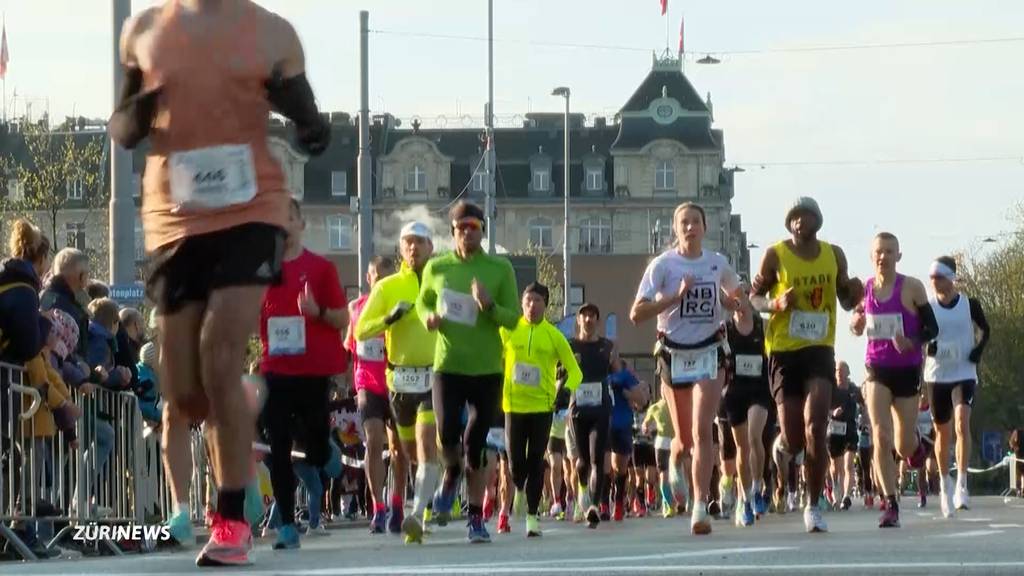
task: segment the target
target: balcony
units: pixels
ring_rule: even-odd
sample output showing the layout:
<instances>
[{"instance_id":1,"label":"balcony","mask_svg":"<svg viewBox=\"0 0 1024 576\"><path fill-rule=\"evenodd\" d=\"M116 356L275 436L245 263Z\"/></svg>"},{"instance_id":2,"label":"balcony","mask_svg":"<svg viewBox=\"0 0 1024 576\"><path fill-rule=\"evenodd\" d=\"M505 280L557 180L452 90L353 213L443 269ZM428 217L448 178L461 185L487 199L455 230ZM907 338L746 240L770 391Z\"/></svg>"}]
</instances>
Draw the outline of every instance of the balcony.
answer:
<instances>
[{"instance_id":1,"label":"balcony","mask_svg":"<svg viewBox=\"0 0 1024 576\"><path fill-rule=\"evenodd\" d=\"M612 254L612 243L610 239L604 242L580 242L578 249L578 253L583 254Z\"/></svg>"}]
</instances>

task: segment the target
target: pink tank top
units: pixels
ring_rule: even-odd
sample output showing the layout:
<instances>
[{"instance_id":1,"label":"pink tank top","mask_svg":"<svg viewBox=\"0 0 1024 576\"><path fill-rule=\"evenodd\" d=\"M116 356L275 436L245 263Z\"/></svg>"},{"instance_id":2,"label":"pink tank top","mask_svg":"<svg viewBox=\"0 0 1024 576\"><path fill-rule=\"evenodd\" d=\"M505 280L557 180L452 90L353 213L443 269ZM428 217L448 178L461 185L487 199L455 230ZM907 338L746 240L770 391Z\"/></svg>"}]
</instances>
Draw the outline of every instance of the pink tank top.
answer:
<instances>
[{"instance_id":1,"label":"pink tank top","mask_svg":"<svg viewBox=\"0 0 1024 576\"><path fill-rule=\"evenodd\" d=\"M922 364L923 359L920 347L916 347L909 352L901 353L897 350L892 341L893 334L901 332L906 338L915 339L921 331L921 321L917 315L906 310L902 302L901 295L905 276L897 275L892 291L892 295L885 301L877 300L874 293L875 278L869 279L865 288L864 309L867 316L867 327L865 332L868 337L866 362L869 366L884 367L916 367Z\"/></svg>"},{"instance_id":2,"label":"pink tank top","mask_svg":"<svg viewBox=\"0 0 1024 576\"><path fill-rule=\"evenodd\" d=\"M349 338L349 347L352 352L354 371L354 386L357 391L363 389L380 396L387 396L386 365L386 353L384 347L384 338L383 336L363 342L357 343L353 338ZM359 297L352 305L350 324L355 327L369 296L365 294ZM372 360L367 357L373 356Z\"/></svg>"}]
</instances>

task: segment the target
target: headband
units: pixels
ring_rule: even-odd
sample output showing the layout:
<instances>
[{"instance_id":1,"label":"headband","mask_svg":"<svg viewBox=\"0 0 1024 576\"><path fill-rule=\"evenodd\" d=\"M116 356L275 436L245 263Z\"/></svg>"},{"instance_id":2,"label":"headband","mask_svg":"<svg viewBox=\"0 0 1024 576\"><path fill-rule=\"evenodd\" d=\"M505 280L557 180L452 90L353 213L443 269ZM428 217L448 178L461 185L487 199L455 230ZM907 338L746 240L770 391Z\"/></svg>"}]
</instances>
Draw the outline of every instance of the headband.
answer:
<instances>
[{"instance_id":1,"label":"headband","mask_svg":"<svg viewBox=\"0 0 1024 576\"><path fill-rule=\"evenodd\" d=\"M940 277L945 278L951 281L956 281L956 273L947 265L938 261L936 261L931 264L929 275L933 277Z\"/></svg>"}]
</instances>

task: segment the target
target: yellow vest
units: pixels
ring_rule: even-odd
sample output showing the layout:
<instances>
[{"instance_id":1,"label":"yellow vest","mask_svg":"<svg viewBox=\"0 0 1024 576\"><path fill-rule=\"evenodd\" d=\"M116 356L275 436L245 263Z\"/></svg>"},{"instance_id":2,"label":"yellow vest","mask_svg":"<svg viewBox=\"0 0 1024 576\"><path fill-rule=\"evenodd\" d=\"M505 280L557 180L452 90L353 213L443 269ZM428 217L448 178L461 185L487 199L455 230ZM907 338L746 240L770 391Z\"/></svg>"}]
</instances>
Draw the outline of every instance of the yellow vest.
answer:
<instances>
[{"instance_id":1,"label":"yellow vest","mask_svg":"<svg viewBox=\"0 0 1024 576\"><path fill-rule=\"evenodd\" d=\"M785 311L772 313L767 327L766 348L768 353L792 351L814 346L834 346L835 340L836 310L837 301L836 282L838 267L833 247L827 242L819 241L820 253L814 260L805 260L794 253L783 240L773 246L779 260L777 282L770 292L770 298L777 298L790 289L794 288L795 304Z\"/></svg>"}]
</instances>

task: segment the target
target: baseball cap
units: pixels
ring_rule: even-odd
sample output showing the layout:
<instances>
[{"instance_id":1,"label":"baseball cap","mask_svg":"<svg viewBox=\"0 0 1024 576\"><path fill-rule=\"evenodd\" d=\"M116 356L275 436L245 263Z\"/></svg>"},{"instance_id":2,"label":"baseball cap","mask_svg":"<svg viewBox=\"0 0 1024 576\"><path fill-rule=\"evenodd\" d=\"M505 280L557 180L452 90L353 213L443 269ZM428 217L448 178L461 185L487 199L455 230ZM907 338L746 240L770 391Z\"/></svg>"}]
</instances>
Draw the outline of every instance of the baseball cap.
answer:
<instances>
[{"instance_id":1,"label":"baseball cap","mask_svg":"<svg viewBox=\"0 0 1024 576\"><path fill-rule=\"evenodd\" d=\"M408 223L401 229L400 238L404 238L410 236L416 236L432 242L432 233L427 225L418 221L414 221L409 223Z\"/></svg>"},{"instance_id":2,"label":"baseball cap","mask_svg":"<svg viewBox=\"0 0 1024 576\"><path fill-rule=\"evenodd\" d=\"M597 305L588 302L583 304L578 308L577 315L581 315L588 312L595 314L599 319L601 315L600 311Z\"/></svg>"}]
</instances>

